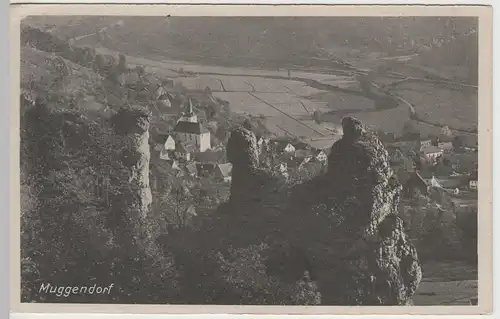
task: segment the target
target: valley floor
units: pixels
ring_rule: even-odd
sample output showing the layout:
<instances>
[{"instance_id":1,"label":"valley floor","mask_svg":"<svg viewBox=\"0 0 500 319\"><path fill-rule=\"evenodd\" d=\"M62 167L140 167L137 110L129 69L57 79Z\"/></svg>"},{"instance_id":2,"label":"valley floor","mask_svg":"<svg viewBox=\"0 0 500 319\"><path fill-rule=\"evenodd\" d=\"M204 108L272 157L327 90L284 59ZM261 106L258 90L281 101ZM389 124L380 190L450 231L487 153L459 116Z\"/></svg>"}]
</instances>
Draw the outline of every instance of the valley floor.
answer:
<instances>
[{"instance_id":1,"label":"valley floor","mask_svg":"<svg viewBox=\"0 0 500 319\"><path fill-rule=\"evenodd\" d=\"M459 262L429 262L423 264L423 278L416 293L413 298L413 301L416 306L433 305L469 305L472 298L477 298L478 294L478 277L476 268L467 264Z\"/></svg>"}]
</instances>

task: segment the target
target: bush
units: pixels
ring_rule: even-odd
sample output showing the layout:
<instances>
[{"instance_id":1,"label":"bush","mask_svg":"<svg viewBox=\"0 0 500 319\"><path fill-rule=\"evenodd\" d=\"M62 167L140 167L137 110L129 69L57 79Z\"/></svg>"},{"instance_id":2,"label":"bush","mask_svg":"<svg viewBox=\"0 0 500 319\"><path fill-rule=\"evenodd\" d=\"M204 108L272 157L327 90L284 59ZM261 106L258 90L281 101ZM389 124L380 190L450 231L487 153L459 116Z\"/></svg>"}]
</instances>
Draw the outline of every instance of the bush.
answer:
<instances>
[{"instance_id":1,"label":"bush","mask_svg":"<svg viewBox=\"0 0 500 319\"><path fill-rule=\"evenodd\" d=\"M246 248L235 249L230 247L228 251L228 256L226 257L221 253L217 254L218 261L222 274L223 280L229 284L233 293L238 295L241 304L265 305L317 305L321 303L321 296L317 289L316 284L306 277L294 283L290 284L282 282L277 277L269 276L266 272L265 259L265 254L269 247L266 243L259 245L253 245Z\"/></svg>"}]
</instances>

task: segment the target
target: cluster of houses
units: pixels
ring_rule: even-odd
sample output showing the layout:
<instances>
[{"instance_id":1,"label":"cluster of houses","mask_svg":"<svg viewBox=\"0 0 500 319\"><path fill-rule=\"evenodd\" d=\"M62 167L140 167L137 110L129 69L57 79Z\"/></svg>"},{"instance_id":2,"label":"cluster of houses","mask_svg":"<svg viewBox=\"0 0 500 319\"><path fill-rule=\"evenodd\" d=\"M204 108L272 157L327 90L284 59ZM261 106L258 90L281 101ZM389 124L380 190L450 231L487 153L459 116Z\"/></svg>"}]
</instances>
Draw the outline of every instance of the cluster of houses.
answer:
<instances>
[{"instance_id":1,"label":"cluster of houses","mask_svg":"<svg viewBox=\"0 0 500 319\"><path fill-rule=\"evenodd\" d=\"M273 159L275 163L271 163L275 171L282 174L285 178L289 176L290 171L299 170L310 170L310 165L314 165L318 163L326 167L328 156L328 150L317 149L304 142L298 141L295 142L286 140L273 140L262 137L257 137L257 145L261 147L267 143L270 147L268 148L277 156ZM267 155L261 149L261 153L266 157Z\"/></svg>"},{"instance_id":2,"label":"cluster of houses","mask_svg":"<svg viewBox=\"0 0 500 319\"><path fill-rule=\"evenodd\" d=\"M416 154L420 159L420 165L417 165L413 159L405 157L404 168L407 174L407 178L404 182L404 196L409 199L416 189L423 195L429 195L431 189L439 192L448 198L457 199L467 195L463 194L477 194L478 177L477 158L477 149L472 146L464 152L456 150L452 142L448 141L430 140L419 141L415 146ZM391 144L390 148L397 148L393 154L398 154L399 149L404 143L407 147L409 142L399 142ZM461 173L456 172L456 168L460 168ZM445 167L450 169L439 169ZM426 169L433 168L433 170Z\"/></svg>"},{"instance_id":3,"label":"cluster of houses","mask_svg":"<svg viewBox=\"0 0 500 319\"><path fill-rule=\"evenodd\" d=\"M158 135L155 140L154 148L160 160L169 164L171 168L177 171L178 176L206 177L211 176L221 181L231 182L232 165L225 162L224 150L214 150L211 146L210 132L199 122L190 98L182 115L178 120L172 132ZM308 165L315 163L326 164L327 160L327 151L314 148L303 142L294 142L287 140L275 140L262 136L257 136L257 145L262 156L271 156L266 152L271 150L274 155L271 165L274 170L287 178L290 171L300 169L308 169Z\"/></svg>"},{"instance_id":4,"label":"cluster of houses","mask_svg":"<svg viewBox=\"0 0 500 319\"><path fill-rule=\"evenodd\" d=\"M419 192L425 195L429 194L429 190L432 188L442 190L449 194L456 195L460 195L462 191L477 191L478 179L478 171L475 170L469 174L464 175L460 174L454 174L444 177L437 177L433 175L427 178L422 177L422 176L418 170L414 170L409 175L409 177L406 181L404 187L406 197L410 197L415 190L421 191Z\"/></svg>"}]
</instances>

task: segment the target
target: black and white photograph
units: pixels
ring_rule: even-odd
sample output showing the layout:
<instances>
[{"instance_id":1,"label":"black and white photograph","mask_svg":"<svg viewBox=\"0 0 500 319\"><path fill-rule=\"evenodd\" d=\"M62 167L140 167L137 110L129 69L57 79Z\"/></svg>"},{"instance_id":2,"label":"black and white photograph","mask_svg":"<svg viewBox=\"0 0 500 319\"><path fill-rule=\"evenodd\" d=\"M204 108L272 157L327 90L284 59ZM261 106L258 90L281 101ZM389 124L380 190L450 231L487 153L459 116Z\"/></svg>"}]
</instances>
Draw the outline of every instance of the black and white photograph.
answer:
<instances>
[{"instance_id":1,"label":"black and white photograph","mask_svg":"<svg viewBox=\"0 0 500 319\"><path fill-rule=\"evenodd\" d=\"M20 58L19 110L20 260L20 303L61 304L310 306L479 306L478 210L480 193L478 181L479 163L479 77L479 17L473 16L273 16L81 15L77 12L71 15L28 15L20 21Z\"/></svg>"}]
</instances>

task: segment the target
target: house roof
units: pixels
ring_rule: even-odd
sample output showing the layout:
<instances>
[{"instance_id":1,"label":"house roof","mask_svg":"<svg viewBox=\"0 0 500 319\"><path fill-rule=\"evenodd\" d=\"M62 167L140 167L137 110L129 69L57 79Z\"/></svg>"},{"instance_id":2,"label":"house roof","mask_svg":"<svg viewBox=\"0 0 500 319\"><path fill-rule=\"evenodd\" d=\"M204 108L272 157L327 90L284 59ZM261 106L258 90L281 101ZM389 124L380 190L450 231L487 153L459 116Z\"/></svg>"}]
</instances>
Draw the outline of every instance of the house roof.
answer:
<instances>
[{"instance_id":1,"label":"house roof","mask_svg":"<svg viewBox=\"0 0 500 319\"><path fill-rule=\"evenodd\" d=\"M211 163L196 163L196 167L199 174L206 173L212 173L215 168L217 164Z\"/></svg>"},{"instance_id":2,"label":"house roof","mask_svg":"<svg viewBox=\"0 0 500 319\"><path fill-rule=\"evenodd\" d=\"M168 138L168 137L172 136L169 134L158 134L154 137L154 141L157 143L158 143L162 144L166 142Z\"/></svg>"},{"instance_id":3,"label":"house roof","mask_svg":"<svg viewBox=\"0 0 500 319\"><path fill-rule=\"evenodd\" d=\"M189 164L188 163L185 167L188 172L188 173L193 174L199 173L198 172L196 165L192 163Z\"/></svg>"},{"instance_id":4,"label":"house roof","mask_svg":"<svg viewBox=\"0 0 500 319\"><path fill-rule=\"evenodd\" d=\"M156 94L155 99L158 100L166 100L170 102L171 102L175 99L174 98L170 93L163 90L164 91L157 91Z\"/></svg>"},{"instance_id":5,"label":"house roof","mask_svg":"<svg viewBox=\"0 0 500 319\"><path fill-rule=\"evenodd\" d=\"M294 155L296 156L294 157L303 158L310 157L311 155L312 154L308 151L303 149L298 149L300 150L296 150Z\"/></svg>"},{"instance_id":6,"label":"house roof","mask_svg":"<svg viewBox=\"0 0 500 319\"><path fill-rule=\"evenodd\" d=\"M454 147L452 142L439 142L438 145L438 147L446 149L450 149Z\"/></svg>"},{"instance_id":7,"label":"house roof","mask_svg":"<svg viewBox=\"0 0 500 319\"><path fill-rule=\"evenodd\" d=\"M312 147L310 145L304 142L300 141L301 142L293 143L291 144L298 150L308 150Z\"/></svg>"},{"instance_id":8,"label":"house roof","mask_svg":"<svg viewBox=\"0 0 500 319\"><path fill-rule=\"evenodd\" d=\"M286 141L275 141L275 143L277 150L283 150L289 145L293 146L290 142Z\"/></svg>"},{"instance_id":9,"label":"house roof","mask_svg":"<svg viewBox=\"0 0 500 319\"><path fill-rule=\"evenodd\" d=\"M208 130L199 123L195 123L184 121L179 121L175 127L174 131L176 132L183 133L196 134L200 134L208 132Z\"/></svg>"},{"instance_id":10,"label":"house roof","mask_svg":"<svg viewBox=\"0 0 500 319\"><path fill-rule=\"evenodd\" d=\"M193 155L196 161L202 162L205 163L215 163L219 161L224 155L224 151L207 151L203 152L195 152Z\"/></svg>"},{"instance_id":11,"label":"house roof","mask_svg":"<svg viewBox=\"0 0 500 319\"><path fill-rule=\"evenodd\" d=\"M217 166L221 173L224 177L228 177L231 176L232 168L232 164L230 163L226 163L222 164L218 164Z\"/></svg>"},{"instance_id":12,"label":"house roof","mask_svg":"<svg viewBox=\"0 0 500 319\"><path fill-rule=\"evenodd\" d=\"M166 99L167 97L168 92L161 86L158 86L155 93L155 99L158 100Z\"/></svg>"},{"instance_id":13,"label":"house roof","mask_svg":"<svg viewBox=\"0 0 500 319\"><path fill-rule=\"evenodd\" d=\"M436 153L442 152L442 149L439 148L431 145L432 146L427 146L422 148L421 151L423 154L427 154Z\"/></svg>"},{"instance_id":14,"label":"house roof","mask_svg":"<svg viewBox=\"0 0 500 319\"><path fill-rule=\"evenodd\" d=\"M414 171L410 176L410 177L407 181L407 185L411 183L411 184L415 184L421 187L426 188L427 188L428 184L427 183L417 171Z\"/></svg>"},{"instance_id":15,"label":"house roof","mask_svg":"<svg viewBox=\"0 0 500 319\"><path fill-rule=\"evenodd\" d=\"M171 168L175 170L180 170L180 169L179 165L177 161L173 160L172 162L171 160Z\"/></svg>"}]
</instances>

